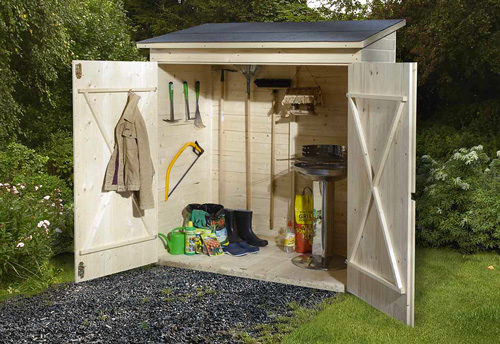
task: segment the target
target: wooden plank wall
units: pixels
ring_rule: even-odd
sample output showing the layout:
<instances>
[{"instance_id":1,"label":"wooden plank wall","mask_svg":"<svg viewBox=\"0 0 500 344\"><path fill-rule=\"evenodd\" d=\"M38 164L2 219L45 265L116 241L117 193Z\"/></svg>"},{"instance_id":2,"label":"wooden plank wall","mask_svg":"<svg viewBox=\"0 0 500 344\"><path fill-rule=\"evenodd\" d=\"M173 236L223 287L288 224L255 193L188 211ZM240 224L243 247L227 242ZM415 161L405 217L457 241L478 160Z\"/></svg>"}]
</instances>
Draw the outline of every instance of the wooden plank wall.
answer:
<instances>
[{"instance_id":1,"label":"wooden plank wall","mask_svg":"<svg viewBox=\"0 0 500 344\"><path fill-rule=\"evenodd\" d=\"M158 141L159 149L158 172L159 226L159 232L168 233L172 229L183 224L182 210L190 203L202 203L214 201L210 192L210 187L211 135L212 86L210 66L194 65L165 65L159 65L158 72ZM182 146L188 141L197 141L206 150L169 199L165 203L166 171L170 162ZM194 117L196 107L194 86L196 81L200 81L200 111L206 128L200 129L195 127L193 121L185 121L186 113L183 89L183 81L187 81L189 86L189 104L191 116ZM196 157L189 146L178 159L171 172L169 186L171 190ZM174 108L175 118L180 120L174 123L168 123L162 120L169 118L170 114L170 102L168 92L168 85L170 81L174 81Z\"/></svg>"},{"instance_id":2,"label":"wooden plank wall","mask_svg":"<svg viewBox=\"0 0 500 344\"><path fill-rule=\"evenodd\" d=\"M396 32L394 32L389 35L381 39L362 49L360 53L361 55L361 62L387 62L394 63L396 58Z\"/></svg>"},{"instance_id":3,"label":"wooden plank wall","mask_svg":"<svg viewBox=\"0 0 500 344\"><path fill-rule=\"evenodd\" d=\"M245 209L245 93L246 89L245 78L239 73L226 73L226 93L224 105L224 120L222 138L223 145L221 151L218 146L220 82L220 71L214 71L213 75L212 142L213 149L212 174L212 195L218 194L219 172L224 183L221 187L221 203L228 207ZM252 175L252 202L254 214L254 231L264 235L272 235L285 228L289 219L293 218L291 184L290 161L276 161L276 174L274 232L269 231L271 121L272 90L256 87L252 82L251 129ZM322 89L323 95L323 106L317 108L319 116L303 117L296 117L295 124L290 125L290 118L276 116L276 159L286 159L293 155L301 156L302 144L347 144L347 103L345 95L347 91L347 66L310 66L309 69ZM347 181L342 181L337 184L336 197L334 206L335 220L335 227L333 239L334 252L345 255L347 231L346 217L347 207ZM294 82L297 86L315 86L315 82L305 66L299 69L295 66L263 66L257 74L257 78L291 78L296 74ZM299 176L295 177L295 193L300 193L305 186L313 187L312 183ZM321 208L320 192L316 192L315 203L317 208ZM222 171L218 171L219 165L220 152L222 152ZM278 104L280 104L285 91L279 91Z\"/></svg>"},{"instance_id":4,"label":"wooden plank wall","mask_svg":"<svg viewBox=\"0 0 500 344\"><path fill-rule=\"evenodd\" d=\"M324 144L347 145L347 100L348 66L303 66L297 74L298 86L303 87L313 87L319 85L322 91L323 105L317 108L318 116L296 116L297 127L296 140L296 156L302 156L302 145L315 144ZM347 250L347 179L335 183L335 199L332 213L330 210L330 218L334 217L333 233L330 237L330 244L334 252L346 256ZM321 209L321 198L318 186L297 174L295 182L295 192L299 194L307 185L315 190L315 208Z\"/></svg>"},{"instance_id":5,"label":"wooden plank wall","mask_svg":"<svg viewBox=\"0 0 500 344\"><path fill-rule=\"evenodd\" d=\"M220 151L222 151L222 167L221 177L224 182L221 189L221 197L220 202L227 207L244 209L246 205L245 152L245 117L246 79L240 72L226 72L223 134L222 132L223 146L219 151L218 134L219 127L220 71L215 70L213 74L213 133L212 137L214 152L212 166L212 194L218 194L219 166ZM257 233L272 235L269 231L269 221L271 145L271 119L272 91L268 89L258 88L252 82L251 91L252 96L251 109L251 143L252 177L252 202L254 214L254 228ZM275 214L274 219L276 228L285 227L289 217L290 183L289 161L277 161L276 166L276 179ZM287 159L289 155L288 147L289 129L289 120L275 116L277 121L276 130L276 159ZM257 78L291 78L296 67L284 66L264 67L258 72ZM226 67L235 69L232 65ZM281 98L284 91L280 91Z\"/></svg>"}]
</instances>

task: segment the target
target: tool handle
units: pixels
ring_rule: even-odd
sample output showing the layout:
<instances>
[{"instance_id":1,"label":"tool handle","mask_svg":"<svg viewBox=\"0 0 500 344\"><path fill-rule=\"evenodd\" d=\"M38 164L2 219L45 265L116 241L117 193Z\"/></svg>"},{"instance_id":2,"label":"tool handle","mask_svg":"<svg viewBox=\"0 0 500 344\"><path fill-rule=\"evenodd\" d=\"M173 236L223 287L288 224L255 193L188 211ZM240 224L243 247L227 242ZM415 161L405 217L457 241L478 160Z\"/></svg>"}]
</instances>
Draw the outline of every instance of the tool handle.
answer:
<instances>
[{"instance_id":1,"label":"tool handle","mask_svg":"<svg viewBox=\"0 0 500 344\"><path fill-rule=\"evenodd\" d=\"M169 82L169 93L170 101L172 102L174 98L174 95L173 82Z\"/></svg>"},{"instance_id":2,"label":"tool handle","mask_svg":"<svg viewBox=\"0 0 500 344\"><path fill-rule=\"evenodd\" d=\"M197 141L195 141L195 146L193 148L193 152L199 156L201 156L204 152L205 150L201 147Z\"/></svg>"},{"instance_id":3,"label":"tool handle","mask_svg":"<svg viewBox=\"0 0 500 344\"><path fill-rule=\"evenodd\" d=\"M196 81L195 85L196 99L197 100L199 99L200 89L200 81Z\"/></svg>"},{"instance_id":4,"label":"tool handle","mask_svg":"<svg viewBox=\"0 0 500 344\"><path fill-rule=\"evenodd\" d=\"M188 99L188 85L187 81L184 81L183 84L184 91L184 95L186 102Z\"/></svg>"}]
</instances>

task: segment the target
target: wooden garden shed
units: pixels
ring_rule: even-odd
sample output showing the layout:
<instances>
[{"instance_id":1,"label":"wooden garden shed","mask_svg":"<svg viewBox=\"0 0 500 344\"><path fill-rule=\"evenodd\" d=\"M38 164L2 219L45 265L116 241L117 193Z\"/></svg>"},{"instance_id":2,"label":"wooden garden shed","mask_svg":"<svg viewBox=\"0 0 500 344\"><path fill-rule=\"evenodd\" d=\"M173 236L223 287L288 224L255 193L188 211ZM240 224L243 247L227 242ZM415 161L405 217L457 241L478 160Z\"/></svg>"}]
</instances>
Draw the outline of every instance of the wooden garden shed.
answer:
<instances>
[{"instance_id":1,"label":"wooden garden shed","mask_svg":"<svg viewBox=\"0 0 500 344\"><path fill-rule=\"evenodd\" d=\"M414 202L411 198L415 185L416 63L396 63L396 31L405 25L405 20L374 20L301 23L247 23L207 24L138 42L138 48L150 49L150 62L73 61L75 210L75 276L79 282L154 263L343 292L350 292L386 313L413 326L414 270ZM317 271L301 269L290 263L290 255L280 250L279 239L293 214L293 197L309 185L315 192L315 203L320 207L318 186L296 174L292 169L293 161L307 144L347 145L347 179L337 183L333 202L324 210L336 218L329 236L333 252L346 257L347 269L338 271ZM189 203L221 203L228 208L248 208L254 212L254 231L271 243L258 254L245 257L190 257L169 255L157 237L183 224L183 210ZM139 107L146 123L155 173L153 184L156 199L154 209L141 211L133 197L113 192L103 192L103 179L114 144L114 129L127 102L129 90L140 96ZM286 115L281 102L284 90L277 92L251 84L248 96L245 76L237 70L242 66L259 66L254 78L291 79L294 87L320 87L322 100L314 116ZM167 166L179 149L188 141L197 141L206 151L169 199L164 202ZM189 86L191 110L195 108L194 85L197 80L201 86L199 105L205 128L199 129L187 120L182 88L186 80ZM176 182L192 162L194 155L182 154L169 177ZM175 122L163 121L170 119L169 82L174 87Z\"/></svg>"}]
</instances>

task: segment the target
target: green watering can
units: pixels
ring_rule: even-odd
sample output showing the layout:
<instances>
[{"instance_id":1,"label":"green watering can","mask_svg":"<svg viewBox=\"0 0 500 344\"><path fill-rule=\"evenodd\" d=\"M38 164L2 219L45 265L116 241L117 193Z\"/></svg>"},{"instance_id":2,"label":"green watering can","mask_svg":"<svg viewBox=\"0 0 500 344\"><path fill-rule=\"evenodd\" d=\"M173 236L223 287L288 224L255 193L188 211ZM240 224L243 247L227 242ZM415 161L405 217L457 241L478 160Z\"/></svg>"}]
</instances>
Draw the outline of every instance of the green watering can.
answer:
<instances>
[{"instance_id":1,"label":"green watering can","mask_svg":"<svg viewBox=\"0 0 500 344\"><path fill-rule=\"evenodd\" d=\"M163 233L158 233L159 237L163 238L170 254L175 255L179 255L184 254L185 244L185 235L183 227L179 227L174 229L166 237Z\"/></svg>"}]
</instances>

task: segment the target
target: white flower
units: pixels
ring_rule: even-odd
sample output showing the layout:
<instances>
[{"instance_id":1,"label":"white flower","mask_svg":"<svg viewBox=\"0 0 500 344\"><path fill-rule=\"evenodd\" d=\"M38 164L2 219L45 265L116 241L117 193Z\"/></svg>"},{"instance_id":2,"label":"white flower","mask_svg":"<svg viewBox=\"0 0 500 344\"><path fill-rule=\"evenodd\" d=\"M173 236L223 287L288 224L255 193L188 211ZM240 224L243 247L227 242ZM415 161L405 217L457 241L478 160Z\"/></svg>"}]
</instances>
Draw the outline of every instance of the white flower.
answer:
<instances>
[{"instance_id":1,"label":"white flower","mask_svg":"<svg viewBox=\"0 0 500 344\"><path fill-rule=\"evenodd\" d=\"M51 206L54 207L55 207L55 203L52 203Z\"/></svg>"},{"instance_id":2,"label":"white flower","mask_svg":"<svg viewBox=\"0 0 500 344\"><path fill-rule=\"evenodd\" d=\"M59 212L59 215L62 215L63 213L64 212Z\"/></svg>"},{"instance_id":3,"label":"white flower","mask_svg":"<svg viewBox=\"0 0 500 344\"><path fill-rule=\"evenodd\" d=\"M58 228L57 229L56 227L55 232L60 233L62 233L62 230Z\"/></svg>"},{"instance_id":4,"label":"white flower","mask_svg":"<svg viewBox=\"0 0 500 344\"><path fill-rule=\"evenodd\" d=\"M48 220L43 220L43 221L47 226L51 224L50 223Z\"/></svg>"},{"instance_id":5,"label":"white flower","mask_svg":"<svg viewBox=\"0 0 500 344\"><path fill-rule=\"evenodd\" d=\"M3 187L5 185L2 183L0 183L0 187ZM499 150L499 152L500 152L500 151Z\"/></svg>"},{"instance_id":6,"label":"white flower","mask_svg":"<svg viewBox=\"0 0 500 344\"><path fill-rule=\"evenodd\" d=\"M33 238L31 234L28 238L30 240Z\"/></svg>"},{"instance_id":7,"label":"white flower","mask_svg":"<svg viewBox=\"0 0 500 344\"><path fill-rule=\"evenodd\" d=\"M50 196L46 195L48 196L44 196L43 199L48 200L50 199Z\"/></svg>"},{"instance_id":8,"label":"white flower","mask_svg":"<svg viewBox=\"0 0 500 344\"><path fill-rule=\"evenodd\" d=\"M19 248L20 248L24 247L24 243L23 242L19 242L16 247Z\"/></svg>"},{"instance_id":9,"label":"white flower","mask_svg":"<svg viewBox=\"0 0 500 344\"><path fill-rule=\"evenodd\" d=\"M43 221L40 221L37 225L38 228L40 228L45 225Z\"/></svg>"},{"instance_id":10,"label":"white flower","mask_svg":"<svg viewBox=\"0 0 500 344\"><path fill-rule=\"evenodd\" d=\"M37 186L35 186L35 191L38 191L39 187Z\"/></svg>"},{"instance_id":11,"label":"white flower","mask_svg":"<svg viewBox=\"0 0 500 344\"><path fill-rule=\"evenodd\" d=\"M21 185L21 187L20 185L21 189L25 189L25 185Z\"/></svg>"}]
</instances>

